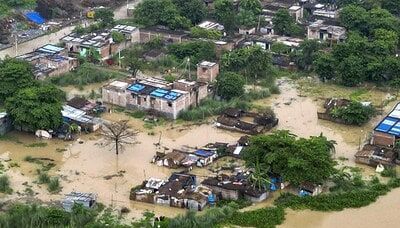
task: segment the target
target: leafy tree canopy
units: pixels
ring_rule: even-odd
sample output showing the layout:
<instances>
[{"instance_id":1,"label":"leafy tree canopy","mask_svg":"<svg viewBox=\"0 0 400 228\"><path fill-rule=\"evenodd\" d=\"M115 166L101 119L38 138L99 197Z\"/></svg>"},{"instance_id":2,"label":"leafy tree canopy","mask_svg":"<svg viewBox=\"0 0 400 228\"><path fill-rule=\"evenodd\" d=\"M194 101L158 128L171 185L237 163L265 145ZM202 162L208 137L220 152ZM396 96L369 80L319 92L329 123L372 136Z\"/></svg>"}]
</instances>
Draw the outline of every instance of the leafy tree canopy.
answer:
<instances>
[{"instance_id":1,"label":"leafy tree canopy","mask_svg":"<svg viewBox=\"0 0 400 228\"><path fill-rule=\"evenodd\" d=\"M192 42L188 42L177 44L173 44L168 46L168 53L172 55L181 60L183 60L186 58L190 58L190 62L193 64L196 64L203 60L214 61L216 58L216 48L214 43L213 42L201 41L190 41Z\"/></svg>"},{"instance_id":2,"label":"leafy tree canopy","mask_svg":"<svg viewBox=\"0 0 400 228\"><path fill-rule=\"evenodd\" d=\"M191 28L191 36L194 38L204 38L209 39L216 40L220 39L223 35L221 31L214 29L207 29L201 28L197 26Z\"/></svg>"},{"instance_id":3,"label":"leafy tree canopy","mask_svg":"<svg viewBox=\"0 0 400 228\"><path fill-rule=\"evenodd\" d=\"M25 88L17 92L14 96L7 98L5 104L6 110L15 124L22 127L26 127L33 131L40 129L44 129L46 130L58 128L62 123L62 114L61 116L62 105L61 101L64 99L65 95L63 92L54 86L50 85L41 85L41 86Z\"/></svg>"},{"instance_id":4,"label":"leafy tree canopy","mask_svg":"<svg viewBox=\"0 0 400 228\"><path fill-rule=\"evenodd\" d=\"M338 107L332 110L331 115L336 118L344 120L347 124L360 125L361 125L368 122L375 113L375 109L370 105L366 106L359 102L353 101L347 106L343 107Z\"/></svg>"},{"instance_id":5,"label":"leafy tree canopy","mask_svg":"<svg viewBox=\"0 0 400 228\"><path fill-rule=\"evenodd\" d=\"M223 98L229 100L235 97L238 97L244 94L244 88L245 82L244 77L236 73L230 72L225 72L221 74L220 74L217 79L217 94Z\"/></svg>"},{"instance_id":6,"label":"leafy tree canopy","mask_svg":"<svg viewBox=\"0 0 400 228\"><path fill-rule=\"evenodd\" d=\"M12 58L7 58L0 62L0 103L5 101L5 99L15 94L18 90L34 85L34 76L32 71L32 67L29 63L25 61Z\"/></svg>"},{"instance_id":7,"label":"leafy tree canopy","mask_svg":"<svg viewBox=\"0 0 400 228\"><path fill-rule=\"evenodd\" d=\"M205 17L207 13L207 10L202 0L172 0L173 2L177 7L179 11L182 16L188 18L191 22L193 24L197 24L201 22Z\"/></svg>"},{"instance_id":8,"label":"leafy tree canopy","mask_svg":"<svg viewBox=\"0 0 400 228\"><path fill-rule=\"evenodd\" d=\"M190 28L191 22L187 17L181 16L179 11L176 5L170 0L145 0L139 4L136 8L134 12L134 21L141 25L146 26L163 25L168 27L173 30L180 29L185 29Z\"/></svg>"},{"instance_id":9,"label":"leafy tree canopy","mask_svg":"<svg viewBox=\"0 0 400 228\"><path fill-rule=\"evenodd\" d=\"M273 173L281 175L285 181L288 181L294 185L298 185L304 182L322 183L332 176L336 171L334 167L336 163L332 158L331 154L334 148L334 142L330 141L325 137L321 135L312 137L308 139L302 138L298 138L287 131L277 131L272 134L255 136L251 138L250 146L244 151L244 159L248 167L253 167L258 166Z\"/></svg>"},{"instance_id":10,"label":"leafy tree canopy","mask_svg":"<svg viewBox=\"0 0 400 228\"><path fill-rule=\"evenodd\" d=\"M225 28L225 30L229 31L233 31L235 28L235 23L236 9L232 0L216 0L214 3L215 12L215 16L218 22L223 24Z\"/></svg>"},{"instance_id":11,"label":"leafy tree canopy","mask_svg":"<svg viewBox=\"0 0 400 228\"><path fill-rule=\"evenodd\" d=\"M246 10L241 10L237 15L236 20L236 24L240 27L245 29L249 29L255 27L257 24L257 16L252 12L254 11Z\"/></svg>"},{"instance_id":12,"label":"leafy tree canopy","mask_svg":"<svg viewBox=\"0 0 400 228\"><path fill-rule=\"evenodd\" d=\"M240 10L251 11L254 15L258 16L262 11L262 6L260 1L258 0L241 0L239 4Z\"/></svg>"},{"instance_id":13,"label":"leafy tree canopy","mask_svg":"<svg viewBox=\"0 0 400 228\"><path fill-rule=\"evenodd\" d=\"M303 32L300 26L296 24L295 19L290 15L288 10L284 9L279 9L276 13L272 20L274 31L276 33L280 35L291 36L300 36L298 37L304 36Z\"/></svg>"},{"instance_id":14,"label":"leafy tree canopy","mask_svg":"<svg viewBox=\"0 0 400 228\"><path fill-rule=\"evenodd\" d=\"M100 21L102 25L102 27L107 27L105 26L113 25L114 23L114 13L111 9L107 8L100 8L95 11L95 20Z\"/></svg>"}]
</instances>

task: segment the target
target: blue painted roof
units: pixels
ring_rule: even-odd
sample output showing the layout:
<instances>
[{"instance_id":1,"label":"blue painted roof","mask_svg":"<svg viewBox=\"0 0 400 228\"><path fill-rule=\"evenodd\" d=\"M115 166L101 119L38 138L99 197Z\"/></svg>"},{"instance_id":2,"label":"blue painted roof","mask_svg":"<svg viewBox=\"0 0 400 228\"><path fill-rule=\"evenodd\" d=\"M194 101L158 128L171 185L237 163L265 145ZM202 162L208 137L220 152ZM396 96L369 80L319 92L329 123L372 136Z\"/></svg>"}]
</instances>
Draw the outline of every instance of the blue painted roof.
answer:
<instances>
[{"instance_id":1,"label":"blue painted roof","mask_svg":"<svg viewBox=\"0 0 400 228\"><path fill-rule=\"evenodd\" d=\"M209 157L214 155L215 153L211 151L203 150L197 150L196 152L195 150L195 155L201 156L204 157Z\"/></svg>"},{"instance_id":2,"label":"blue painted roof","mask_svg":"<svg viewBox=\"0 0 400 228\"><path fill-rule=\"evenodd\" d=\"M134 84L130 86L127 88L127 89L134 92L138 92L142 91L145 87L145 85L139 84Z\"/></svg>"},{"instance_id":3,"label":"blue painted roof","mask_svg":"<svg viewBox=\"0 0 400 228\"><path fill-rule=\"evenodd\" d=\"M29 12L24 15L31 21L37 24L41 24L45 23L45 19L37 12Z\"/></svg>"},{"instance_id":4,"label":"blue painted roof","mask_svg":"<svg viewBox=\"0 0 400 228\"><path fill-rule=\"evenodd\" d=\"M155 87L139 83L136 83L131 85L126 89L128 90L137 93L148 94L151 96L158 98L160 98L171 101L174 101L182 95L181 93L176 92L166 89L157 88Z\"/></svg>"}]
</instances>

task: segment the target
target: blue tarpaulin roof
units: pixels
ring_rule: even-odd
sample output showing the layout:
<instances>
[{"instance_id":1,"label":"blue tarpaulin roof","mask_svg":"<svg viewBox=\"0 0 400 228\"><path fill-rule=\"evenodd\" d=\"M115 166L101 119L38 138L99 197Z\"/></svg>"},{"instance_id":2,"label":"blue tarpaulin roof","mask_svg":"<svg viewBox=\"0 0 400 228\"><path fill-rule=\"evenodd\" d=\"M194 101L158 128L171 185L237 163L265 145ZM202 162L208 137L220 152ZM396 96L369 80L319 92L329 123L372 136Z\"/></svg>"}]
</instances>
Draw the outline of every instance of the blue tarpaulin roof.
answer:
<instances>
[{"instance_id":1,"label":"blue tarpaulin roof","mask_svg":"<svg viewBox=\"0 0 400 228\"><path fill-rule=\"evenodd\" d=\"M24 15L31 21L37 24L41 24L45 23L45 19L37 12L29 12Z\"/></svg>"},{"instance_id":2,"label":"blue tarpaulin roof","mask_svg":"<svg viewBox=\"0 0 400 228\"><path fill-rule=\"evenodd\" d=\"M375 128L375 132L376 131L387 133L391 135L393 135L397 137L400 137L400 118L398 118L399 107L399 103Z\"/></svg>"},{"instance_id":3,"label":"blue tarpaulin roof","mask_svg":"<svg viewBox=\"0 0 400 228\"><path fill-rule=\"evenodd\" d=\"M204 150L197 150L196 152L195 150L195 155L203 157L209 157L214 155L215 153L210 151Z\"/></svg>"}]
</instances>

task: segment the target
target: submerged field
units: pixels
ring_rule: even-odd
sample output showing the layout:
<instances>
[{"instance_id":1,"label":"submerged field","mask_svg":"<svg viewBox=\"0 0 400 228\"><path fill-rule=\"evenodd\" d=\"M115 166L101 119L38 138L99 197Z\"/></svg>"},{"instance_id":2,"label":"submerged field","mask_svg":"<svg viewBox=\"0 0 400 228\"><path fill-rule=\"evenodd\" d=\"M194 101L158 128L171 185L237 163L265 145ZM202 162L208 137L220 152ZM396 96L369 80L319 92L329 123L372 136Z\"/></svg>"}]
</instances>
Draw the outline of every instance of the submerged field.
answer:
<instances>
[{"instance_id":1,"label":"submerged field","mask_svg":"<svg viewBox=\"0 0 400 228\"><path fill-rule=\"evenodd\" d=\"M143 212L147 210L153 211L158 215L173 217L179 214L185 213L185 210L128 201L130 188L141 183L145 179L150 177L165 178L175 171L149 163L156 151L166 151L184 146L202 146L210 142L234 142L242 135L214 128L211 123L214 118L209 118L209 123L199 124L177 121L176 123L166 122L156 126L148 126L141 120L133 118L122 112L106 113L103 118L112 121L117 121L123 119L130 119L129 125L140 132L137 137L138 144L128 146L124 152L119 155L118 159L110 147L105 147L100 136L95 134L81 136L81 140L74 142L66 142L54 139L47 141L37 139L31 135L14 132L1 139L0 144L1 161L4 165L3 172L10 176L11 186L14 190L13 195L2 195L2 201L33 197L25 193L29 186L35 193L35 198L45 202L61 200L64 194L71 191L96 192L99 196L99 201L118 210L127 206L131 211L128 217L140 217ZM288 130L300 137L306 137L322 134L332 140L337 141L335 158L341 158L340 165L357 166L354 162L354 154L367 138L373 127L383 116L377 116L367 124L361 127L345 126L317 119L317 112L321 107L324 98L333 97L354 98L371 101L378 106L391 94L373 89L356 92L345 88L329 85L318 85L303 81L297 82L286 79L282 79L277 82L282 93L254 102L257 106L271 106L279 119L278 129ZM343 227L350 227L344 222L351 216L360 217L360 224L354 219L351 227L359 227L362 221L361 214L376 211L390 210L396 211L390 205L399 193L396 189L374 204L365 208L346 210L341 212L327 213L287 210L286 221L281 227L314 227L333 227L334 221L343 221ZM61 192L54 194L49 194L44 185L37 183L38 176L37 169L43 169L48 163L52 164L48 173L52 176L59 176L62 188ZM273 197L262 203L251 206L243 210L251 210L270 205L273 200L280 193L275 193ZM26 159L27 155L33 158L47 158L52 160L42 163ZM374 174L374 169L362 166L365 176ZM195 169L193 172L201 176L211 174L203 169ZM383 107L383 114L390 110L394 101ZM390 213L384 213L389 226L393 220L388 220ZM373 227L367 224L363 227Z\"/></svg>"}]
</instances>

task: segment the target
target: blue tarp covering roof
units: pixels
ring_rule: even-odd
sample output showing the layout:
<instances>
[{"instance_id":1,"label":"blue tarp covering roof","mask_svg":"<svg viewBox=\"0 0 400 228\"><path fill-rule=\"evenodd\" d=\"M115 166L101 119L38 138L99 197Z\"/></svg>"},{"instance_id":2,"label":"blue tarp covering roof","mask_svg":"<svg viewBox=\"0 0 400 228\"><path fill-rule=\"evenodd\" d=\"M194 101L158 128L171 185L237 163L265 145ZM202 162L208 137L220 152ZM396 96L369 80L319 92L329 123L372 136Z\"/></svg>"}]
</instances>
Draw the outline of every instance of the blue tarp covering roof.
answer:
<instances>
[{"instance_id":1,"label":"blue tarp covering roof","mask_svg":"<svg viewBox=\"0 0 400 228\"><path fill-rule=\"evenodd\" d=\"M145 88L145 86L141 84L134 84L130 86L127 88L127 89L134 92L139 92Z\"/></svg>"},{"instance_id":2,"label":"blue tarp covering roof","mask_svg":"<svg viewBox=\"0 0 400 228\"><path fill-rule=\"evenodd\" d=\"M41 24L45 23L45 19L37 12L29 12L24 15L28 18L26 19L28 19L33 22L37 24Z\"/></svg>"},{"instance_id":3,"label":"blue tarp covering roof","mask_svg":"<svg viewBox=\"0 0 400 228\"><path fill-rule=\"evenodd\" d=\"M139 83L136 83L131 85L126 89L135 93L148 94L151 96L158 98L167 99L165 100L173 101L180 97L182 94L177 92L171 91L172 90L158 88L151 86Z\"/></svg>"},{"instance_id":4,"label":"blue tarp covering roof","mask_svg":"<svg viewBox=\"0 0 400 228\"><path fill-rule=\"evenodd\" d=\"M203 157L209 157L214 155L215 153L211 151L203 150L197 150L196 152L195 150L195 155Z\"/></svg>"},{"instance_id":5,"label":"blue tarp covering roof","mask_svg":"<svg viewBox=\"0 0 400 228\"><path fill-rule=\"evenodd\" d=\"M165 98L164 99L173 101L177 99L177 98L181 96L181 94L179 93L168 90L162 89L157 89L150 93L150 95L161 98Z\"/></svg>"},{"instance_id":6,"label":"blue tarp covering roof","mask_svg":"<svg viewBox=\"0 0 400 228\"><path fill-rule=\"evenodd\" d=\"M399 104L397 104L395 108L375 127L375 131L377 131L390 134L391 135L393 135L397 137L400 137L400 118L398 118L399 106Z\"/></svg>"}]
</instances>

